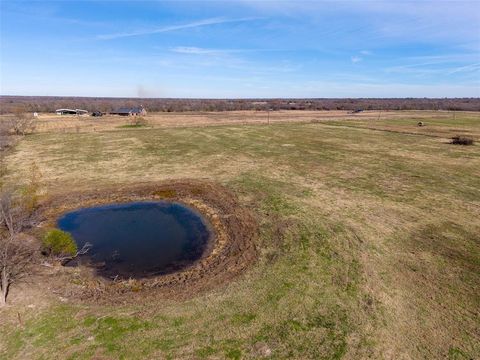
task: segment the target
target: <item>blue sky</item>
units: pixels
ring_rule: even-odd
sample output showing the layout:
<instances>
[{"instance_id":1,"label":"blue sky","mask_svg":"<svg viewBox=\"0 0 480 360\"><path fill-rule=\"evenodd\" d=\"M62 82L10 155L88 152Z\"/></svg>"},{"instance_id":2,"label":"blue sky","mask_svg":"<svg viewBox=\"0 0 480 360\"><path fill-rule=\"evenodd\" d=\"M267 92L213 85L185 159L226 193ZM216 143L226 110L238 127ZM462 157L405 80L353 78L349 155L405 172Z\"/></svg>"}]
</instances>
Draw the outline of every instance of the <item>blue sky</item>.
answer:
<instances>
[{"instance_id":1,"label":"blue sky","mask_svg":"<svg viewBox=\"0 0 480 360\"><path fill-rule=\"evenodd\" d=\"M0 72L0 93L4 95L43 95L224 98L267 97L480 97L480 1L388 1L207 1L26 1L0 0Z\"/></svg>"}]
</instances>

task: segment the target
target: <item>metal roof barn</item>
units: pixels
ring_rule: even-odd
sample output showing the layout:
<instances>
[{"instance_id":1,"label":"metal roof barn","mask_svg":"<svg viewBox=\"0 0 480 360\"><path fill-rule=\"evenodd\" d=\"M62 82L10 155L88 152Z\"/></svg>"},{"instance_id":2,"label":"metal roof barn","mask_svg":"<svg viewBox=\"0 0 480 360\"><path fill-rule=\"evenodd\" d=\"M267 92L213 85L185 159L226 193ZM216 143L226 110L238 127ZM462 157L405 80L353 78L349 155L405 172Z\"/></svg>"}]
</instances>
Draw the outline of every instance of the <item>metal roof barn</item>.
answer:
<instances>
[{"instance_id":1,"label":"metal roof barn","mask_svg":"<svg viewBox=\"0 0 480 360\"><path fill-rule=\"evenodd\" d=\"M128 116L142 115L146 115L146 112L142 105L138 107L123 107L116 110L110 113L111 114L115 115Z\"/></svg>"},{"instance_id":2,"label":"metal roof barn","mask_svg":"<svg viewBox=\"0 0 480 360\"><path fill-rule=\"evenodd\" d=\"M87 110L77 109L58 109L55 111L57 115L84 115L88 114L88 112Z\"/></svg>"}]
</instances>

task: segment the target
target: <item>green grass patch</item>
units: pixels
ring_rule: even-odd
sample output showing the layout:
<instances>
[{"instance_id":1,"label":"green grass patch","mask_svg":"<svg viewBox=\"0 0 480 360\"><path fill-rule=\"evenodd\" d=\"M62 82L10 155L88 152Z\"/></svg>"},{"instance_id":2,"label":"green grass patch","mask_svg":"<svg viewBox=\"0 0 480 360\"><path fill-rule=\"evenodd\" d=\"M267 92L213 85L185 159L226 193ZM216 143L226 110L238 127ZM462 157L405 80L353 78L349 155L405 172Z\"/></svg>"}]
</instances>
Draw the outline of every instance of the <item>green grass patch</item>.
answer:
<instances>
[{"instance_id":1,"label":"green grass patch","mask_svg":"<svg viewBox=\"0 0 480 360\"><path fill-rule=\"evenodd\" d=\"M149 126L146 124L124 124L126 125L117 126L117 128L129 129L134 128L144 128Z\"/></svg>"}]
</instances>

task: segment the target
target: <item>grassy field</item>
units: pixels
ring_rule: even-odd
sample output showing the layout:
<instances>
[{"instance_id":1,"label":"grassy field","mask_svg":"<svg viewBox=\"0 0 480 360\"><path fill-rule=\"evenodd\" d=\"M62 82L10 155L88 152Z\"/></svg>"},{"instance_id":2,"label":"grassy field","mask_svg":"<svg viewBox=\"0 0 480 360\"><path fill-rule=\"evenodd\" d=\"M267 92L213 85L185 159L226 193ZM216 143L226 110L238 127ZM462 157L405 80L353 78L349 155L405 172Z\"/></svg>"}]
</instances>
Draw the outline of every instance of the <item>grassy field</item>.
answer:
<instances>
[{"instance_id":1,"label":"grassy field","mask_svg":"<svg viewBox=\"0 0 480 360\"><path fill-rule=\"evenodd\" d=\"M8 157L8 182L23 183L33 162L39 168L42 187L47 196L61 190L184 178L207 179L219 182L238 194L240 203L252 209L260 225L258 241L259 259L247 272L228 284L185 301L165 300L134 305L112 306L66 301L39 284L25 284L12 290L10 306L3 310L0 332L0 358L11 359L140 359L201 359L284 358L307 359L376 358L409 359L429 358L472 359L480 356L480 145L465 147L450 145L447 138L459 132L478 138L480 131L480 115L473 113L458 114L454 120L422 112L425 128L416 128L417 117L399 112L393 119L334 119L265 125L241 124L204 127L126 128L107 131L62 133L53 131L26 136Z\"/></svg>"},{"instance_id":2,"label":"grassy field","mask_svg":"<svg viewBox=\"0 0 480 360\"><path fill-rule=\"evenodd\" d=\"M471 128L467 125L472 121L478 121L478 113L470 112L435 111L365 111L358 113L340 110L328 111L305 111L284 110L280 111L239 111L217 112L152 112L143 117L147 126L153 128L160 128L185 127L192 126L196 127L226 125L272 124L285 123L300 123L322 121L344 122L349 125L384 126L389 129L426 134L435 134L443 136L448 134L440 131L449 129L457 134L458 132L472 135L480 140L480 133L476 127ZM61 116L49 113L41 113L36 122L36 132L91 132L122 129L134 126L133 118L107 115L101 117L81 116ZM414 127L420 120L426 123L427 127ZM9 115L0 115L1 121Z\"/></svg>"}]
</instances>

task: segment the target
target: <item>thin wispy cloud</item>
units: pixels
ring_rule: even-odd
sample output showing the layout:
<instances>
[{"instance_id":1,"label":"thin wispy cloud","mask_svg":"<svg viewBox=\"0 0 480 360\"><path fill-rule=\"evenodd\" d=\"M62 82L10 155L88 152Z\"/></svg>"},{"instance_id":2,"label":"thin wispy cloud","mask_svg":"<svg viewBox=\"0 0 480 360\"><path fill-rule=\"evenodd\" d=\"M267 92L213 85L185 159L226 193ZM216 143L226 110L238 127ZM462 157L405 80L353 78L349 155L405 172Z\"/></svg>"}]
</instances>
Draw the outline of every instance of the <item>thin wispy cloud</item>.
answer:
<instances>
[{"instance_id":1,"label":"thin wispy cloud","mask_svg":"<svg viewBox=\"0 0 480 360\"><path fill-rule=\"evenodd\" d=\"M475 72L479 70L480 70L480 62L478 63L472 64L460 67L455 68L448 72L449 75L461 72Z\"/></svg>"},{"instance_id":2,"label":"thin wispy cloud","mask_svg":"<svg viewBox=\"0 0 480 360\"><path fill-rule=\"evenodd\" d=\"M168 49L172 52L175 53L191 55L208 55L219 56L224 55L244 53L265 52L281 52L285 50L280 49L262 49L264 48L256 49L229 49L205 48L189 46L178 46Z\"/></svg>"},{"instance_id":3,"label":"thin wispy cloud","mask_svg":"<svg viewBox=\"0 0 480 360\"><path fill-rule=\"evenodd\" d=\"M193 54L197 55L210 54L214 54L219 52L215 50L195 47L179 46L171 49L172 52L184 54Z\"/></svg>"},{"instance_id":4,"label":"thin wispy cloud","mask_svg":"<svg viewBox=\"0 0 480 360\"><path fill-rule=\"evenodd\" d=\"M197 55L223 55L236 53L249 52L255 50L245 49L217 49L205 48L185 46L176 46L178 47L171 48L170 51L176 53L182 54Z\"/></svg>"},{"instance_id":5,"label":"thin wispy cloud","mask_svg":"<svg viewBox=\"0 0 480 360\"><path fill-rule=\"evenodd\" d=\"M361 55L356 55L351 57L351 62L353 63L357 63L363 61L365 57L372 55L372 54L373 53L368 50L362 50L358 53Z\"/></svg>"},{"instance_id":6,"label":"thin wispy cloud","mask_svg":"<svg viewBox=\"0 0 480 360\"><path fill-rule=\"evenodd\" d=\"M425 68L434 65L444 64L446 62L440 62L436 61L438 62L429 62L417 63L401 65L389 67L385 69L388 72L408 72L413 71L410 69Z\"/></svg>"},{"instance_id":7,"label":"thin wispy cloud","mask_svg":"<svg viewBox=\"0 0 480 360\"><path fill-rule=\"evenodd\" d=\"M432 64L450 62L474 61L479 59L479 53L472 52L468 52L453 54L428 55L414 56L403 57L400 59L407 61L423 61L428 64Z\"/></svg>"},{"instance_id":8,"label":"thin wispy cloud","mask_svg":"<svg viewBox=\"0 0 480 360\"><path fill-rule=\"evenodd\" d=\"M255 17L233 18L218 17L214 18L205 19L188 23L176 25L164 26L151 29L128 32L108 34L98 35L97 38L101 40L109 40L121 38L130 37L149 35L168 32L186 29L189 29L202 27L223 24L241 22L245 22L257 20L262 19L259 17Z\"/></svg>"},{"instance_id":9,"label":"thin wispy cloud","mask_svg":"<svg viewBox=\"0 0 480 360\"><path fill-rule=\"evenodd\" d=\"M459 73L472 73L479 72L480 68L480 63L473 63L459 66L450 61L432 61L434 62L429 62L409 64L391 67L384 69L388 73L392 73L413 74L421 76L436 74L439 75L451 75Z\"/></svg>"}]
</instances>

